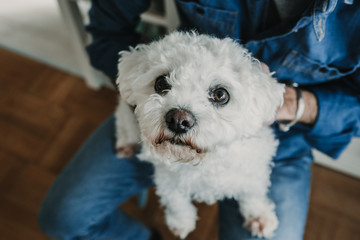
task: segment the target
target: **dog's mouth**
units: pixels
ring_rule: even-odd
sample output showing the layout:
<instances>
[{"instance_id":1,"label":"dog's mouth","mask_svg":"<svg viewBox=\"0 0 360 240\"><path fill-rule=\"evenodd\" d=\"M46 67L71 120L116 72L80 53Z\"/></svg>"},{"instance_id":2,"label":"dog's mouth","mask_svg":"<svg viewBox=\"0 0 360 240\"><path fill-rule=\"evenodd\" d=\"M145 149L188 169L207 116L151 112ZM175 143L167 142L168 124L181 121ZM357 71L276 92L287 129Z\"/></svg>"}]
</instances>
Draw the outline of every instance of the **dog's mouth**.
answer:
<instances>
[{"instance_id":1,"label":"dog's mouth","mask_svg":"<svg viewBox=\"0 0 360 240\"><path fill-rule=\"evenodd\" d=\"M182 147L186 147L191 149L192 150L196 151L197 154L205 153L206 151L195 144L191 139L176 135L174 136L166 136L165 134L161 134L155 139L154 143L155 147L156 145L160 145L164 143L169 143L172 145Z\"/></svg>"},{"instance_id":2,"label":"dog's mouth","mask_svg":"<svg viewBox=\"0 0 360 240\"><path fill-rule=\"evenodd\" d=\"M197 153L201 153L204 151L197 146L190 140L186 140L184 141L178 138L174 137L169 140L166 140L171 144L179 146L190 147L193 151L194 149Z\"/></svg>"},{"instance_id":3,"label":"dog's mouth","mask_svg":"<svg viewBox=\"0 0 360 240\"><path fill-rule=\"evenodd\" d=\"M172 144L182 146L188 146L190 145L181 140L174 137L169 140L166 141L168 141Z\"/></svg>"}]
</instances>

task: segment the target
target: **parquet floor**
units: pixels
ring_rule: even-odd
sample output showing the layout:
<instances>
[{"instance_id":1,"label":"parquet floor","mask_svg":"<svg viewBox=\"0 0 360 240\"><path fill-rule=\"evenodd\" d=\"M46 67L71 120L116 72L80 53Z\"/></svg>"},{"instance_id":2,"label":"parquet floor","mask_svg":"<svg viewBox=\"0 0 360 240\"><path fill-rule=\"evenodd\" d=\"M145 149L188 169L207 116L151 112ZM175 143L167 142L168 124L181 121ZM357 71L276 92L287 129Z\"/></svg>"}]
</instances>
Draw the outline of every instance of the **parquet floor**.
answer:
<instances>
[{"instance_id":1,"label":"parquet floor","mask_svg":"<svg viewBox=\"0 0 360 240\"><path fill-rule=\"evenodd\" d=\"M81 79L0 48L0 232L0 240L37 240L48 239L37 226L36 219L37 212L44 197L52 182L89 134L108 116L113 112L117 99L116 94L113 90L104 89L100 91L93 91L87 88ZM313 175L313 184L310 209L305 240L355 240L360 239L360 180L352 178L315 165ZM125 204L123 208L149 225L159 229L165 240L175 240L164 225L162 211L152 190L149 195L148 205L143 209L138 209L136 199L132 199ZM217 206L207 206L199 204L200 219L197 226L197 230L189 236L187 240L217 240Z\"/></svg>"}]
</instances>

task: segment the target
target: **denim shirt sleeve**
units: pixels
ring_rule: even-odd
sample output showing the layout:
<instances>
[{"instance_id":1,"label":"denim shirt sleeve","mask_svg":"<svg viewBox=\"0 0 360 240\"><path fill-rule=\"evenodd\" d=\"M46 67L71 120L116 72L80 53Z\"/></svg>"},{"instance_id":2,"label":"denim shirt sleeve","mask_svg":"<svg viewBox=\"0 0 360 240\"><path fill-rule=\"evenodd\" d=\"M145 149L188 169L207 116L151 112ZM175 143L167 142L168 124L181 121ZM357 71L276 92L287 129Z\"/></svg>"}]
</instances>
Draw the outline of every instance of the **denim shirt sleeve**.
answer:
<instances>
[{"instance_id":1,"label":"denim shirt sleeve","mask_svg":"<svg viewBox=\"0 0 360 240\"><path fill-rule=\"evenodd\" d=\"M341 81L327 83L309 88L316 96L318 100L318 104L319 108L317 121L305 137L312 146L333 158L337 158L351 141L352 137L360 137L360 70L359 70L345 79L341 79Z\"/></svg>"},{"instance_id":2,"label":"denim shirt sleeve","mask_svg":"<svg viewBox=\"0 0 360 240\"><path fill-rule=\"evenodd\" d=\"M328 1L316 0L308 13L298 23L291 31L264 39L249 42L247 45L256 55L260 59L276 71L275 77L280 81L285 80L291 80L297 83L303 88L310 90L317 96L319 109L317 121L311 129L299 126L309 145L323 152L333 158L337 158L350 142L352 137L360 135L360 50L359 46L360 28L359 2L348 5L341 1L333 0Z\"/></svg>"},{"instance_id":3,"label":"denim shirt sleeve","mask_svg":"<svg viewBox=\"0 0 360 240\"><path fill-rule=\"evenodd\" d=\"M126 50L130 46L137 45L139 36L135 31L135 29L140 20L140 14L147 10L150 4L150 0L134 0L130 1L122 0L108 0L104 1L98 0L92 0L92 6L89 12L90 24L85 28L92 35L92 41L87 47L87 51L89 55L92 66L102 71L112 79L116 77L117 73L118 53L122 50Z\"/></svg>"}]
</instances>

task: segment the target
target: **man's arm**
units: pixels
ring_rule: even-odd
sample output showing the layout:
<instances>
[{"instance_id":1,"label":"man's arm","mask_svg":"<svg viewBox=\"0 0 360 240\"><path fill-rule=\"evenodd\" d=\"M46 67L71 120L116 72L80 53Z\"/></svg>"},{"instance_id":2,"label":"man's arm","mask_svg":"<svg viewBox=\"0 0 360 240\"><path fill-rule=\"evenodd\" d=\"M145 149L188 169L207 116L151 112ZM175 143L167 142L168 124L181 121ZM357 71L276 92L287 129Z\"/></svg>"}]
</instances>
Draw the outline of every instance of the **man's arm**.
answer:
<instances>
[{"instance_id":1,"label":"man's arm","mask_svg":"<svg viewBox=\"0 0 360 240\"><path fill-rule=\"evenodd\" d=\"M305 110L303 116L298 122L309 126L309 130L305 136L311 146L336 159L350 142L353 137L360 137L360 70L353 74L346 79L303 88L302 93L305 104ZM297 107L297 100L296 91L290 87L288 87L284 96L284 104L279 110L277 116L277 121L286 120L290 121L295 118Z\"/></svg>"},{"instance_id":2,"label":"man's arm","mask_svg":"<svg viewBox=\"0 0 360 240\"><path fill-rule=\"evenodd\" d=\"M298 104L297 94L295 89L291 87L287 87L284 96L284 103L282 107L278 111L276 116L276 120L281 121L292 121L294 118L295 120ZM304 90L301 90L302 96L304 100L305 106L304 112L302 116L298 122L304 124L311 126L315 124L317 118L318 112L318 104L316 96L312 92Z\"/></svg>"},{"instance_id":3,"label":"man's arm","mask_svg":"<svg viewBox=\"0 0 360 240\"><path fill-rule=\"evenodd\" d=\"M88 45L87 49L90 59L91 65L103 72L112 79L115 79L117 75L117 66L120 50L127 50L130 46L134 46L138 43L139 35L134 31L140 20L140 14L146 11L150 5L150 0L134 0L130 1L124 0L92 0L92 6L89 12L90 23L86 28L92 37L92 42Z\"/></svg>"}]
</instances>

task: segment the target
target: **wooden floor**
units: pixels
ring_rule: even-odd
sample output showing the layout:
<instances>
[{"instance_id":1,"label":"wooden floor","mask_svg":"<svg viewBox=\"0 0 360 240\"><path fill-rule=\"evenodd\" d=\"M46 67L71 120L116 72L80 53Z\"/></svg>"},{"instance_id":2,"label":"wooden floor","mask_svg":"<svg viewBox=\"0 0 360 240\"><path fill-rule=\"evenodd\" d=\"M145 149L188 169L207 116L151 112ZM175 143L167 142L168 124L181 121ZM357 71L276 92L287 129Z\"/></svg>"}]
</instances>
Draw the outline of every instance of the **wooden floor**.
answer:
<instances>
[{"instance_id":1,"label":"wooden floor","mask_svg":"<svg viewBox=\"0 0 360 240\"><path fill-rule=\"evenodd\" d=\"M41 231L37 225L36 216L41 203L50 185L82 143L89 135L106 117L112 113L116 104L116 93L107 89L96 91L89 90L81 79L0 48L0 192L0 240L35 240L48 239ZM314 165L313 182L309 216L305 236L305 240L349 240L360 239L360 181L333 171ZM141 210L137 208L136 199L132 199L123 206L124 209L150 226L158 228L165 240L175 240L164 225L162 211L152 190L150 192L147 206ZM199 218L197 230L186 239L191 240L217 240L217 206L207 206L199 204Z\"/></svg>"}]
</instances>

